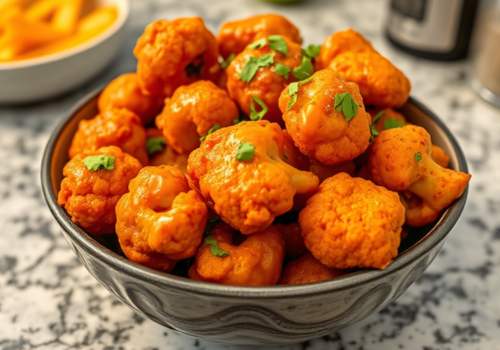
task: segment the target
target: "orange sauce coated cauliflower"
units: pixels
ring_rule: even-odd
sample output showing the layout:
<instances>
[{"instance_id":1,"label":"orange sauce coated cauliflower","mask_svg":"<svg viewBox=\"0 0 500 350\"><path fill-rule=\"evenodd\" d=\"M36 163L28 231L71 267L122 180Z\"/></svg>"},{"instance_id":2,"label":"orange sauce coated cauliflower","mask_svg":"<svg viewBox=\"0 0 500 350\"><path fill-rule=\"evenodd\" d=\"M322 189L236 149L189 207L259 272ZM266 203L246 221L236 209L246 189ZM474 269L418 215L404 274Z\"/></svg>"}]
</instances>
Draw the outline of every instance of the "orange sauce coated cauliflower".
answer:
<instances>
[{"instance_id":1,"label":"orange sauce coated cauliflower","mask_svg":"<svg viewBox=\"0 0 500 350\"><path fill-rule=\"evenodd\" d=\"M318 179L313 173L298 170L288 162L295 158L290 152L295 151L288 137L277 124L262 120L257 122L243 122L233 126L223 128L209 135L199 148L192 152L188 160L188 174L192 183L212 206L217 214L226 222L243 233L248 234L262 231L272 223L275 217L292 209L294 196L299 193L310 193L318 187ZM238 159L243 153L247 157Z\"/></svg>"},{"instance_id":2,"label":"orange sauce coated cauliflower","mask_svg":"<svg viewBox=\"0 0 500 350\"><path fill-rule=\"evenodd\" d=\"M285 17L277 14L261 14L242 19L224 23L221 27L217 39L219 46L219 51L223 57L227 57L231 54L237 54L244 50L246 46L254 41L258 37L268 36L273 34L286 36L291 40L299 44L302 42L300 35L299 29Z\"/></svg>"},{"instance_id":3,"label":"orange sauce coated cauliflower","mask_svg":"<svg viewBox=\"0 0 500 350\"><path fill-rule=\"evenodd\" d=\"M388 109L379 110L371 112L374 124L375 130L378 132L388 129L396 127L400 127L406 125L407 123L405 116L399 112L390 108L386 108Z\"/></svg>"},{"instance_id":4,"label":"orange sauce coated cauliflower","mask_svg":"<svg viewBox=\"0 0 500 350\"><path fill-rule=\"evenodd\" d=\"M227 89L230 95L238 104L242 111L246 114L250 114L252 102L257 110L260 108L254 101L255 97L263 101L268 110L263 118L276 122L281 121L281 114L278 104L279 97L283 89L292 81L296 80L292 72L293 69L301 64L302 53L300 45L292 41L286 37L282 37L286 43L288 51L286 55L282 53L274 51L266 44L259 48L252 48L249 46L243 51L237 55L226 70L227 76ZM268 56L272 56L272 63L266 66L258 68L255 74L250 81L244 81L246 68L250 61L254 59L261 59ZM284 76L276 72L276 64L284 65L290 69L288 75Z\"/></svg>"},{"instance_id":5,"label":"orange sauce coated cauliflower","mask_svg":"<svg viewBox=\"0 0 500 350\"><path fill-rule=\"evenodd\" d=\"M170 166L161 166L153 167L149 166L141 169L139 173L129 184L129 192L123 195L116 205L116 232L118 236L120 245L125 255L131 260L147 266L167 271L174 267L175 261L194 256L201 241L207 218L207 208L205 204L196 192L190 189L182 172L177 168Z\"/></svg>"},{"instance_id":6,"label":"orange sauce coated cauliflower","mask_svg":"<svg viewBox=\"0 0 500 350\"><path fill-rule=\"evenodd\" d=\"M409 192L403 192L401 196L402 203L406 206L406 217L405 224L412 227L421 227L432 223L436 221L442 211L433 208L428 205L420 198L413 194Z\"/></svg>"},{"instance_id":7,"label":"orange sauce coated cauliflower","mask_svg":"<svg viewBox=\"0 0 500 350\"><path fill-rule=\"evenodd\" d=\"M179 153L188 153L199 146L200 142L200 137L205 135L213 126L222 127L232 125L237 118L239 113L236 105L229 97L225 91L209 81L199 81L188 85L179 87L174 93L173 96L167 99L163 111L156 119L156 123L159 129L162 130L169 146Z\"/></svg>"},{"instance_id":8,"label":"orange sauce coated cauliflower","mask_svg":"<svg viewBox=\"0 0 500 350\"><path fill-rule=\"evenodd\" d=\"M105 87L98 100L98 107L101 112L108 109L119 108L125 108L135 113L142 121L144 125L157 115L161 110L163 103L162 99L157 96L147 95L143 93L139 85L136 73L127 73L121 75L113 80Z\"/></svg>"},{"instance_id":9,"label":"orange sauce coated cauliflower","mask_svg":"<svg viewBox=\"0 0 500 350\"><path fill-rule=\"evenodd\" d=\"M138 61L137 68L137 73L142 90L147 93L164 97L171 96L175 89L180 86L201 79L213 80L218 78L220 70L217 60L219 55L216 40L212 33L206 28L202 19L198 17L190 17L171 20L158 20L148 25L138 41L134 49L134 54Z\"/></svg>"},{"instance_id":10,"label":"orange sauce coated cauliflower","mask_svg":"<svg viewBox=\"0 0 500 350\"><path fill-rule=\"evenodd\" d=\"M305 208L300 212L299 222L306 246L313 256L326 266L339 269L354 268L385 268L397 254L400 241L401 228L404 222L405 210L399 199L398 194L390 191L383 187L375 185L371 181L352 177L345 173L340 173L324 181L320 186L319 191L309 199Z\"/></svg>"},{"instance_id":11,"label":"orange sauce coated cauliflower","mask_svg":"<svg viewBox=\"0 0 500 350\"><path fill-rule=\"evenodd\" d=\"M323 43L320 48L320 52L315 62L317 70L327 68L332 60L341 53L349 51L354 52L360 52L369 49L373 49L369 41L368 41L359 33L350 28L336 32L329 36Z\"/></svg>"},{"instance_id":12,"label":"orange sauce coated cauliflower","mask_svg":"<svg viewBox=\"0 0 500 350\"><path fill-rule=\"evenodd\" d=\"M296 285L314 283L330 280L342 274L342 271L331 269L322 264L309 253L307 253L299 258L290 262L285 265L280 283L284 285Z\"/></svg>"},{"instance_id":13,"label":"orange sauce coated cauliflower","mask_svg":"<svg viewBox=\"0 0 500 350\"><path fill-rule=\"evenodd\" d=\"M302 255L306 252L306 248L301 234L300 226L296 223L289 224L278 224L273 226L282 231L282 236L284 240L285 244L285 251L287 258L296 258Z\"/></svg>"},{"instance_id":14,"label":"orange sauce coated cauliflower","mask_svg":"<svg viewBox=\"0 0 500 350\"><path fill-rule=\"evenodd\" d=\"M437 211L441 211L447 207L464 192L470 178L468 174L441 167L433 160L431 154L432 146L430 134L422 127L411 125L407 125L403 127L385 130L376 137L370 149L369 164L372 179L376 183L395 191L409 191L423 200L425 204Z\"/></svg>"},{"instance_id":15,"label":"orange sauce coated cauliflower","mask_svg":"<svg viewBox=\"0 0 500 350\"><path fill-rule=\"evenodd\" d=\"M444 168L447 168L449 165L450 158L442 148L436 145L432 145L431 152L431 156L434 161L439 165Z\"/></svg>"},{"instance_id":16,"label":"orange sauce coated cauliflower","mask_svg":"<svg viewBox=\"0 0 500 350\"><path fill-rule=\"evenodd\" d=\"M150 147L148 150L149 162L148 164L152 166L167 165L175 166L184 173L186 172L187 166L188 153L177 153L167 144L162 132L158 129L154 128L150 128L146 130L147 139L146 144L147 146L151 139L156 139L156 147ZM162 141L158 144L158 140Z\"/></svg>"},{"instance_id":17,"label":"orange sauce coated cauliflower","mask_svg":"<svg viewBox=\"0 0 500 350\"><path fill-rule=\"evenodd\" d=\"M110 109L102 112L92 119L84 120L80 121L79 125L71 144L69 151L69 157L72 158L79 153L87 151L96 150L101 147L114 145L136 158L143 164L147 164L147 157L145 145L146 136L140 118L131 111L124 109Z\"/></svg>"},{"instance_id":18,"label":"orange sauce coated cauliflower","mask_svg":"<svg viewBox=\"0 0 500 350\"><path fill-rule=\"evenodd\" d=\"M363 100L356 84L344 81L338 78L333 71L327 69L315 72L310 81L300 85L296 102L290 106L292 97L288 88L282 91L279 103L288 132L301 152L322 163L329 165L334 165L354 159L366 150L369 144L371 135L370 130L371 117L364 109ZM347 121L342 111L335 111L335 95L348 92L358 106L357 113L351 120Z\"/></svg>"},{"instance_id":19,"label":"orange sauce coated cauliflower","mask_svg":"<svg viewBox=\"0 0 500 350\"><path fill-rule=\"evenodd\" d=\"M230 285L253 286L273 285L277 283L280 277L284 256L284 242L279 231L272 226L260 232L247 237L239 244L234 244L234 234L227 225L217 225L209 235L215 241L218 248L223 250L228 255L222 256L214 255L211 250L213 245L204 244L199 250L188 274L192 279Z\"/></svg>"},{"instance_id":20,"label":"orange sauce coated cauliflower","mask_svg":"<svg viewBox=\"0 0 500 350\"><path fill-rule=\"evenodd\" d=\"M115 212L115 206L121 195L127 192L128 183L139 172L141 165L138 160L123 152L118 147L110 146L93 151L88 151L80 153L71 159L65 166L63 170L63 178L58 196L58 203L65 208L72 221L91 233L96 235L113 233L116 221ZM94 171L88 169L84 162L85 157L105 155L114 159L113 170L101 169Z\"/></svg>"}]
</instances>

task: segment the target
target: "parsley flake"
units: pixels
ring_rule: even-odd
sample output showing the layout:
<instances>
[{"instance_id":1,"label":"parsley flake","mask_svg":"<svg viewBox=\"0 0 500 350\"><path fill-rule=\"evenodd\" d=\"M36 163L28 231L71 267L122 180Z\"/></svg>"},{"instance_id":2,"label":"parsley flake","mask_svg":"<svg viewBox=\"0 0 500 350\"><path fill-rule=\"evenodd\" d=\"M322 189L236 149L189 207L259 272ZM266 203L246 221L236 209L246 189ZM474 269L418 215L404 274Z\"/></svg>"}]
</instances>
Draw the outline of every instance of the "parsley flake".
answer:
<instances>
[{"instance_id":1,"label":"parsley flake","mask_svg":"<svg viewBox=\"0 0 500 350\"><path fill-rule=\"evenodd\" d=\"M254 158L255 152L255 147L253 144L249 143L241 143L238 148L237 151L236 155L236 159L240 161L250 161Z\"/></svg>"},{"instance_id":2,"label":"parsley flake","mask_svg":"<svg viewBox=\"0 0 500 350\"><path fill-rule=\"evenodd\" d=\"M418 163L419 162L422 160L422 156L421 152L417 152L416 154L415 152L415 159Z\"/></svg>"},{"instance_id":3,"label":"parsley flake","mask_svg":"<svg viewBox=\"0 0 500 350\"><path fill-rule=\"evenodd\" d=\"M250 82L253 78L257 72L259 68L265 67L269 66L274 63L274 58L272 54L269 54L258 57L251 56L246 63L239 75L240 79L245 82Z\"/></svg>"},{"instance_id":4,"label":"parsley flake","mask_svg":"<svg viewBox=\"0 0 500 350\"><path fill-rule=\"evenodd\" d=\"M290 68L287 66L280 63L277 63L275 66L275 72L280 75L284 77L286 79L288 79Z\"/></svg>"},{"instance_id":5,"label":"parsley flake","mask_svg":"<svg viewBox=\"0 0 500 350\"><path fill-rule=\"evenodd\" d=\"M294 82L288 85L288 93L290 97L290 99L288 102L287 107L287 111L291 109L295 104L297 102L298 94L300 86L304 85L311 81L312 77L308 78L298 82Z\"/></svg>"},{"instance_id":6,"label":"parsley flake","mask_svg":"<svg viewBox=\"0 0 500 350\"><path fill-rule=\"evenodd\" d=\"M347 93L339 93L335 95L334 107L335 111L340 112L344 115L344 119L348 122L355 116L357 112L358 106L350 93L346 92Z\"/></svg>"},{"instance_id":7,"label":"parsley flake","mask_svg":"<svg viewBox=\"0 0 500 350\"><path fill-rule=\"evenodd\" d=\"M226 69L234 59L235 58L235 54L233 53L231 53L227 58L223 59L220 63L221 68Z\"/></svg>"},{"instance_id":8,"label":"parsley flake","mask_svg":"<svg viewBox=\"0 0 500 350\"><path fill-rule=\"evenodd\" d=\"M312 59L318 56L320 52L320 45L313 44L309 44L304 50L305 55Z\"/></svg>"},{"instance_id":9,"label":"parsley flake","mask_svg":"<svg viewBox=\"0 0 500 350\"><path fill-rule=\"evenodd\" d=\"M376 124L380 119L383 116L384 112L382 109L381 111L380 111L373 117L372 124Z\"/></svg>"},{"instance_id":10,"label":"parsley flake","mask_svg":"<svg viewBox=\"0 0 500 350\"><path fill-rule=\"evenodd\" d=\"M388 118L390 119L385 120L383 126L384 130L395 128L403 127L406 124L402 121L397 119L392 118Z\"/></svg>"},{"instance_id":11,"label":"parsley flake","mask_svg":"<svg viewBox=\"0 0 500 350\"><path fill-rule=\"evenodd\" d=\"M293 74L295 78L299 80L303 80L311 76L313 72L314 69L310 58L305 55L302 58L301 62L298 66L293 69Z\"/></svg>"},{"instance_id":12,"label":"parsley flake","mask_svg":"<svg viewBox=\"0 0 500 350\"><path fill-rule=\"evenodd\" d=\"M288 53L288 47L286 42L282 36L280 35L271 35L267 37L268 44L271 49L282 54L286 56Z\"/></svg>"},{"instance_id":13,"label":"parsley flake","mask_svg":"<svg viewBox=\"0 0 500 350\"><path fill-rule=\"evenodd\" d=\"M220 257L225 257L230 255L229 253L220 247L217 241L213 236L209 235L204 239L204 244L209 246L210 247L210 251L213 256Z\"/></svg>"},{"instance_id":14,"label":"parsley flake","mask_svg":"<svg viewBox=\"0 0 500 350\"><path fill-rule=\"evenodd\" d=\"M252 96L252 98L250 106L250 114L249 116L250 120L255 121L260 120L265 116L268 111L268 107L266 105L264 101L257 96ZM255 104L256 104L260 107L260 111L257 111L256 108Z\"/></svg>"},{"instance_id":15,"label":"parsley flake","mask_svg":"<svg viewBox=\"0 0 500 350\"><path fill-rule=\"evenodd\" d=\"M96 171L101 169L108 170L113 170L115 165L115 157L106 155L98 155L94 156L88 156L83 159L83 162L89 171Z\"/></svg>"},{"instance_id":16,"label":"parsley flake","mask_svg":"<svg viewBox=\"0 0 500 350\"><path fill-rule=\"evenodd\" d=\"M373 140L377 135L378 137L379 133L374 124L373 123L370 127L371 136L371 140Z\"/></svg>"},{"instance_id":17,"label":"parsley flake","mask_svg":"<svg viewBox=\"0 0 500 350\"><path fill-rule=\"evenodd\" d=\"M263 47L267 44L267 42L266 38L262 38L249 44L248 47L252 49L259 49Z\"/></svg>"},{"instance_id":18,"label":"parsley flake","mask_svg":"<svg viewBox=\"0 0 500 350\"><path fill-rule=\"evenodd\" d=\"M166 144L165 140L163 137L159 136L157 137L151 137L147 139L146 143L146 147L148 155L152 155L163 150L165 148Z\"/></svg>"},{"instance_id":19,"label":"parsley flake","mask_svg":"<svg viewBox=\"0 0 500 350\"><path fill-rule=\"evenodd\" d=\"M213 124L211 128L208 130L206 134L201 136L200 138L200 142L206 141L205 140L208 136L209 135L221 128L221 126L220 125L216 123L217 124Z\"/></svg>"}]
</instances>

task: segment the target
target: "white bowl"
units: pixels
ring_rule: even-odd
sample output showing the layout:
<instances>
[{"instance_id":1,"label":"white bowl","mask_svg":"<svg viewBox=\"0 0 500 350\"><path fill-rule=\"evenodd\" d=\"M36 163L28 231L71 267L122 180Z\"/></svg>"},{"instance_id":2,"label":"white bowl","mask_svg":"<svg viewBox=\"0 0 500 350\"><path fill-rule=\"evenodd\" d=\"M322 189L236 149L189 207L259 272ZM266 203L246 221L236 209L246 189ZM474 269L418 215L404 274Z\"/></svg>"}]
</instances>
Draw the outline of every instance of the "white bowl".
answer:
<instances>
[{"instance_id":1,"label":"white bowl","mask_svg":"<svg viewBox=\"0 0 500 350\"><path fill-rule=\"evenodd\" d=\"M125 25L129 15L129 5L127 0L102 0L98 3L116 5L118 10L118 16L114 24L102 34L76 47L53 54L32 59L15 62L0 63L0 104L17 104L38 101L61 94L75 88L91 78L108 65L117 53L125 37Z\"/></svg>"}]
</instances>

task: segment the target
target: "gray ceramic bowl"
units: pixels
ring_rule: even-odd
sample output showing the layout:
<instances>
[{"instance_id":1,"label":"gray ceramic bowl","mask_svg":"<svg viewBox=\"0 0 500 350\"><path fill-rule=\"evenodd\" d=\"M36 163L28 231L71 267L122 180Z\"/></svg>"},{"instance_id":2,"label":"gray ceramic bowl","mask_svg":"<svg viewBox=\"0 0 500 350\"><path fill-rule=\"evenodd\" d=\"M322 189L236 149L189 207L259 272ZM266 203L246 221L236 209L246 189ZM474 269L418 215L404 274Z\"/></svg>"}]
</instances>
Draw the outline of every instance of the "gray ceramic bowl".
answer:
<instances>
[{"instance_id":1,"label":"gray ceramic bowl","mask_svg":"<svg viewBox=\"0 0 500 350\"><path fill-rule=\"evenodd\" d=\"M138 312L166 327L194 336L214 341L236 344L280 344L295 343L324 335L362 320L397 298L418 278L437 255L446 237L458 219L466 202L466 193L447 210L443 214L437 223L417 235L418 239L402 247L400 254L390 266L381 271L375 270L355 272L327 282L296 286L246 287L228 286L199 282L149 269L132 262L94 239L73 223L63 209L57 205L56 198L69 144L80 120L94 116L96 109L96 92L82 101L53 132L43 156L41 177L44 196L53 215L61 227L66 238L82 263L99 282L122 301ZM450 155L452 168L467 172L465 157L455 139L442 121L412 97L402 110L412 122L425 127L431 134L434 142L443 148Z\"/></svg>"}]
</instances>

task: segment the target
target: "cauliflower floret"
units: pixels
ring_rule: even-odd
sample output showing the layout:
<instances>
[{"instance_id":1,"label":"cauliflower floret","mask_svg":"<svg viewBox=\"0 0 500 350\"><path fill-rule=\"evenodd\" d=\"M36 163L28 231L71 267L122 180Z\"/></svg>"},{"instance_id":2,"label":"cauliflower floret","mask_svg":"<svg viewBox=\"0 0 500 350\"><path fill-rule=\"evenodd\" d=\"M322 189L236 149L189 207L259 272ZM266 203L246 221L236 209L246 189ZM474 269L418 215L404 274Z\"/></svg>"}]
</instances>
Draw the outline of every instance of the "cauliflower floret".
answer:
<instances>
[{"instance_id":1,"label":"cauliflower floret","mask_svg":"<svg viewBox=\"0 0 500 350\"><path fill-rule=\"evenodd\" d=\"M420 198L413 194L409 192L403 192L400 198L406 209L406 217L405 224L412 227L421 227L429 224L437 220L441 212L433 208L428 205Z\"/></svg>"},{"instance_id":2,"label":"cauliflower floret","mask_svg":"<svg viewBox=\"0 0 500 350\"><path fill-rule=\"evenodd\" d=\"M329 165L334 165L354 159L366 150L369 144L371 135L370 130L371 117L364 109L363 101L356 84L344 81L336 77L333 71L327 69L315 72L310 81L301 84L297 87L298 91L294 91L290 86L282 92L279 103L288 132L301 152L322 163ZM357 107L353 115L345 115L343 110L335 108L337 98L346 94L349 95L351 100Z\"/></svg>"},{"instance_id":3,"label":"cauliflower floret","mask_svg":"<svg viewBox=\"0 0 500 350\"><path fill-rule=\"evenodd\" d=\"M419 197L431 208L438 211L445 209L463 193L470 178L469 174L444 168L439 165L432 159L431 152L432 145L430 136L424 128L412 125L407 125L403 127L384 130L375 139L370 149L369 160L371 176L374 182L395 191L408 191Z\"/></svg>"},{"instance_id":4,"label":"cauliflower floret","mask_svg":"<svg viewBox=\"0 0 500 350\"><path fill-rule=\"evenodd\" d=\"M306 206L299 214L299 222L306 246L315 258L328 267L341 269L352 268L385 268L397 254L400 241L401 228L404 222L405 210L399 199L398 194L376 185L370 181L359 178L353 178L345 173L340 173L324 181L319 187L319 191L309 199Z\"/></svg>"},{"instance_id":5,"label":"cauliflower floret","mask_svg":"<svg viewBox=\"0 0 500 350\"><path fill-rule=\"evenodd\" d=\"M131 260L150 267L169 271L174 265L175 261L194 256L201 241L207 218L207 207L198 194L190 189L182 172L174 166L149 166L141 169L140 173L129 183L129 192L123 195L116 205L116 230L121 248L126 256Z\"/></svg>"},{"instance_id":6,"label":"cauliflower floret","mask_svg":"<svg viewBox=\"0 0 500 350\"><path fill-rule=\"evenodd\" d=\"M284 244L280 231L271 226L263 231L247 237L238 245L233 242L235 233L226 225L217 225L205 240L205 244L199 249L193 264L189 271L189 275L192 279L230 285L254 286L273 285L277 283L280 277L284 256Z\"/></svg>"},{"instance_id":7,"label":"cauliflower floret","mask_svg":"<svg viewBox=\"0 0 500 350\"><path fill-rule=\"evenodd\" d=\"M295 194L312 192L318 187L318 179L314 174L296 169L293 164L286 163L295 158L290 153L293 149L289 139L277 124L266 121L249 121L221 129L209 135L199 148L191 153L188 160L188 175L192 183L212 206L215 211L224 221L245 234L255 233L263 230L271 224L275 217L289 211L292 207Z\"/></svg>"},{"instance_id":8,"label":"cauliflower floret","mask_svg":"<svg viewBox=\"0 0 500 350\"><path fill-rule=\"evenodd\" d=\"M278 105L278 100L281 92L288 84L296 79L293 73L293 69L300 65L302 61L302 53L300 45L292 41L286 37L282 36L281 39L286 43L287 53L285 54L272 49L269 44L269 37L260 38L264 43L255 47L250 45L243 51L237 55L226 70L227 76L227 89L231 97L237 102L244 113L251 116L251 110L253 105L255 110L262 110L267 108L264 118L276 122L281 122L281 114ZM283 71L277 70L278 65L289 72L285 74ZM264 108L258 104L261 100L263 102Z\"/></svg>"},{"instance_id":9,"label":"cauliflower floret","mask_svg":"<svg viewBox=\"0 0 500 350\"><path fill-rule=\"evenodd\" d=\"M175 89L180 86L200 79L217 80L220 69L217 61L219 56L216 39L206 27L202 19L198 17L190 17L188 18L179 18L172 20L158 20L148 25L134 48L134 54L138 61L137 72L141 88L146 93L163 97L171 96Z\"/></svg>"},{"instance_id":10,"label":"cauliflower floret","mask_svg":"<svg viewBox=\"0 0 500 350\"><path fill-rule=\"evenodd\" d=\"M399 112L390 108L385 109L369 111L372 116L374 129L379 133L384 130L392 128L399 127L406 125L407 123L405 116Z\"/></svg>"},{"instance_id":11,"label":"cauliflower floret","mask_svg":"<svg viewBox=\"0 0 500 350\"><path fill-rule=\"evenodd\" d=\"M323 164L317 161L312 160L309 166L309 170L313 173L318 176L320 182L324 181L327 178L337 174L337 173L344 172L350 175L354 175L356 168L354 161L348 161L331 166Z\"/></svg>"},{"instance_id":12,"label":"cauliflower floret","mask_svg":"<svg viewBox=\"0 0 500 350\"><path fill-rule=\"evenodd\" d=\"M167 144L162 132L155 128L150 128L146 130L147 139L146 142L146 146L149 158L149 165L153 166L166 165L175 166L184 173L186 172L187 166L188 153L177 153Z\"/></svg>"},{"instance_id":13,"label":"cauliflower floret","mask_svg":"<svg viewBox=\"0 0 500 350\"><path fill-rule=\"evenodd\" d=\"M315 283L330 280L342 274L340 270L331 269L322 264L309 253L306 254L297 259L290 262L285 265L281 279L279 284L288 285L295 285Z\"/></svg>"},{"instance_id":14,"label":"cauliflower floret","mask_svg":"<svg viewBox=\"0 0 500 350\"><path fill-rule=\"evenodd\" d=\"M119 76L113 80L105 87L98 100L98 107L101 112L108 109L119 108L125 108L136 114L145 125L147 123L158 114L161 110L163 103L162 99L157 96L145 95L140 88L136 73L127 73Z\"/></svg>"},{"instance_id":15,"label":"cauliflower floret","mask_svg":"<svg viewBox=\"0 0 500 350\"><path fill-rule=\"evenodd\" d=\"M285 17L277 14L262 14L248 17L248 18L223 23L220 29L217 39L220 52L223 57L227 57L232 54L237 54L244 50L246 46L259 37L271 35L281 35L286 36L296 43L301 44L301 39L299 29Z\"/></svg>"},{"instance_id":16,"label":"cauliflower floret","mask_svg":"<svg viewBox=\"0 0 500 350\"><path fill-rule=\"evenodd\" d=\"M330 63L338 54L349 51L356 52L360 52L369 49L373 49L369 41L368 41L359 33L350 28L336 32L329 36L320 47L320 52L316 60L316 67L318 70L327 68Z\"/></svg>"},{"instance_id":17,"label":"cauliflower floret","mask_svg":"<svg viewBox=\"0 0 500 350\"><path fill-rule=\"evenodd\" d=\"M199 146L200 142L200 137L204 136L212 129L232 125L237 118L239 113L236 105L229 97L226 92L218 87L210 81L199 81L189 85L179 87L174 93L172 97L167 99L163 111L156 119L156 123L158 127L163 133L169 145L178 153L188 153Z\"/></svg>"},{"instance_id":18,"label":"cauliflower floret","mask_svg":"<svg viewBox=\"0 0 500 350\"><path fill-rule=\"evenodd\" d=\"M139 172L141 165L138 160L123 152L118 147L110 146L101 148L95 151L89 151L80 153L71 159L65 166L63 170L63 178L58 195L58 203L64 207L73 222L79 225L90 233L96 235L113 233L116 220L115 213L115 206L120 196L126 192L129 181Z\"/></svg>"},{"instance_id":19,"label":"cauliflower floret","mask_svg":"<svg viewBox=\"0 0 500 350\"><path fill-rule=\"evenodd\" d=\"M145 145L146 136L141 121L137 115L130 111L125 109L110 109L102 112L92 119L84 120L80 121L79 125L71 144L69 151L69 157L72 158L79 153L98 149L105 146L116 146L120 148L125 152L135 157L143 164L147 164L147 157Z\"/></svg>"},{"instance_id":20,"label":"cauliflower floret","mask_svg":"<svg viewBox=\"0 0 500 350\"><path fill-rule=\"evenodd\" d=\"M434 161L439 165L444 168L447 168L449 165L450 158L442 148L438 146L433 144L431 150L431 156Z\"/></svg>"}]
</instances>

